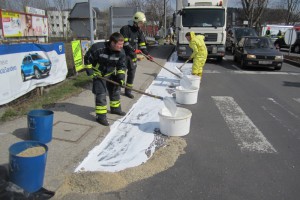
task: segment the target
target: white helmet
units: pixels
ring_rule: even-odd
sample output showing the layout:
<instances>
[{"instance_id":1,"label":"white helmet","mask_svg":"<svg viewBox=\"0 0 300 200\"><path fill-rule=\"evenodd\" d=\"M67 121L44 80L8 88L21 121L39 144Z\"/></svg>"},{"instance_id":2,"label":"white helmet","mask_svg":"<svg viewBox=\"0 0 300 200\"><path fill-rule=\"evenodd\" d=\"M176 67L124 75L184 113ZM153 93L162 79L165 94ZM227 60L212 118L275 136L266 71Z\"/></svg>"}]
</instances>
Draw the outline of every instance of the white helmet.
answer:
<instances>
[{"instance_id":1,"label":"white helmet","mask_svg":"<svg viewBox=\"0 0 300 200\"><path fill-rule=\"evenodd\" d=\"M146 22L146 18L144 13L142 12L136 12L133 17L133 21L137 23L140 22L146 23L144 22Z\"/></svg>"}]
</instances>

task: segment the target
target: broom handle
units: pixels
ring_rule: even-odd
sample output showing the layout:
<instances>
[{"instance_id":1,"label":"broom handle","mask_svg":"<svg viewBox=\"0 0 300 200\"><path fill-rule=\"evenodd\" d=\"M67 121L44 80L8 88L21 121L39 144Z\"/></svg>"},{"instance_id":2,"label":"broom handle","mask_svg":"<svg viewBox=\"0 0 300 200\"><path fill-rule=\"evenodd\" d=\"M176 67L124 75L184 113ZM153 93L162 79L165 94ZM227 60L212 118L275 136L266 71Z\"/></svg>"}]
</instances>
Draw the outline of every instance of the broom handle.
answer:
<instances>
[{"instance_id":1,"label":"broom handle","mask_svg":"<svg viewBox=\"0 0 300 200\"><path fill-rule=\"evenodd\" d=\"M153 60L151 61L153 62L159 66L173 74L179 78L180 78L182 77L172 71L166 68L160 64ZM148 56L141 52L141 54L147 58L148 58Z\"/></svg>"},{"instance_id":2,"label":"broom handle","mask_svg":"<svg viewBox=\"0 0 300 200\"><path fill-rule=\"evenodd\" d=\"M123 88L129 89L138 93L142 94L155 98L162 100L163 100L163 97L155 95L154 95L147 93L144 92L130 87L123 85L120 84L107 78L100 76L98 76L99 78L106 81L119 86Z\"/></svg>"},{"instance_id":3,"label":"broom handle","mask_svg":"<svg viewBox=\"0 0 300 200\"><path fill-rule=\"evenodd\" d=\"M189 60L189 59L185 61L178 69L180 70Z\"/></svg>"}]
</instances>

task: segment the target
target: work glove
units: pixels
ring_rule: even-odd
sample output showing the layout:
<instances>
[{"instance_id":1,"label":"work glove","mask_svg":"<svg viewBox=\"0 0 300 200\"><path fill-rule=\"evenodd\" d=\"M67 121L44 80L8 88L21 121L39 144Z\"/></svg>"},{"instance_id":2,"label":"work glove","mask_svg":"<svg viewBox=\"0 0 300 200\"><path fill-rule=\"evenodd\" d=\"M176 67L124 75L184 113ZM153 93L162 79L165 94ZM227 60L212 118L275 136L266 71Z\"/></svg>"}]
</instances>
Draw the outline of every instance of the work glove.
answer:
<instances>
[{"instance_id":1,"label":"work glove","mask_svg":"<svg viewBox=\"0 0 300 200\"><path fill-rule=\"evenodd\" d=\"M125 75L123 74L117 74L116 79L116 80L119 84L123 86L124 84L125 86Z\"/></svg>"},{"instance_id":2,"label":"work glove","mask_svg":"<svg viewBox=\"0 0 300 200\"><path fill-rule=\"evenodd\" d=\"M154 60L152 56L151 55L147 55L146 57L149 61L153 62Z\"/></svg>"},{"instance_id":3,"label":"work glove","mask_svg":"<svg viewBox=\"0 0 300 200\"><path fill-rule=\"evenodd\" d=\"M98 71L94 72L95 73L91 74L91 76L93 79L98 77L102 77L102 76L101 72L96 72Z\"/></svg>"},{"instance_id":4,"label":"work glove","mask_svg":"<svg viewBox=\"0 0 300 200\"><path fill-rule=\"evenodd\" d=\"M135 52L135 54L141 54L143 52L141 50L137 49L133 52Z\"/></svg>"},{"instance_id":5,"label":"work glove","mask_svg":"<svg viewBox=\"0 0 300 200\"><path fill-rule=\"evenodd\" d=\"M122 79L118 79L117 82L122 86L124 86L125 85L125 81Z\"/></svg>"}]
</instances>

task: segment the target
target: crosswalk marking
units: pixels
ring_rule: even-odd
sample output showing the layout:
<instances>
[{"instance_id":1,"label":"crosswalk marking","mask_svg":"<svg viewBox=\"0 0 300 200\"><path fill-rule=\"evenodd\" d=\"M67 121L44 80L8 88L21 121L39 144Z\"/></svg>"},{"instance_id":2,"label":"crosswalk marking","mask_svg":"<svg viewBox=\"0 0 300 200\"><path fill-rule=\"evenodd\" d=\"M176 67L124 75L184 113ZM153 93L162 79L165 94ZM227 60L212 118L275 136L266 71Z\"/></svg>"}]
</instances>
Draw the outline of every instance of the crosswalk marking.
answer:
<instances>
[{"instance_id":1,"label":"crosswalk marking","mask_svg":"<svg viewBox=\"0 0 300 200\"><path fill-rule=\"evenodd\" d=\"M269 153L274 153L278 152L275 149L268 141L262 133L254 124L237 104L232 97L224 96L212 96L212 97L216 104L220 112L237 142L239 147L240 147L242 152L246 152Z\"/></svg>"},{"instance_id":2,"label":"crosswalk marking","mask_svg":"<svg viewBox=\"0 0 300 200\"><path fill-rule=\"evenodd\" d=\"M268 100L272 102L276 105L284 110L292 116L298 119L300 119L300 117L294 113L283 106L277 102L272 98L268 98Z\"/></svg>"},{"instance_id":3,"label":"crosswalk marking","mask_svg":"<svg viewBox=\"0 0 300 200\"><path fill-rule=\"evenodd\" d=\"M298 102L299 104L300 102L300 98L294 98L294 100Z\"/></svg>"}]
</instances>

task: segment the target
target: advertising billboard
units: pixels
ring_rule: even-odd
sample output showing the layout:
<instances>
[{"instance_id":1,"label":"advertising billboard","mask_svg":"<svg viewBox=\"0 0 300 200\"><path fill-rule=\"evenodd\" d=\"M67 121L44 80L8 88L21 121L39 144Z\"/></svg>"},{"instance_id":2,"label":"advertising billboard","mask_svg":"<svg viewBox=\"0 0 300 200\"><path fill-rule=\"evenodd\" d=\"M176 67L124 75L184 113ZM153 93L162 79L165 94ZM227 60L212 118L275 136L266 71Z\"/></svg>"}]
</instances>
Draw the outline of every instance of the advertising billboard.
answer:
<instances>
[{"instance_id":1,"label":"advertising billboard","mask_svg":"<svg viewBox=\"0 0 300 200\"><path fill-rule=\"evenodd\" d=\"M0 88L0 105L5 104L27 93L37 87L45 86L58 83L65 80L68 71L66 61L64 44L60 42L59 43L47 44L22 44L4 45L0 45L0 83L3 87Z\"/></svg>"},{"instance_id":2,"label":"advertising billboard","mask_svg":"<svg viewBox=\"0 0 300 200\"><path fill-rule=\"evenodd\" d=\"M28 14L1 10L2 25L3 33L3 37L14 37L33 36L48 36L48 21L47 17L44 16Z\"/></svg>"}]
</instances>

